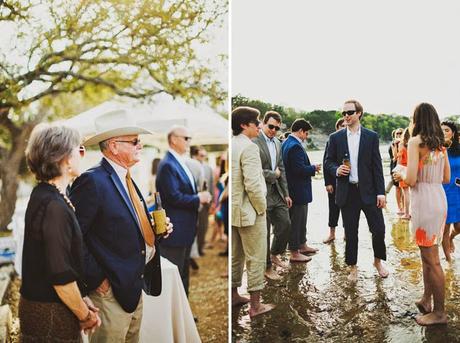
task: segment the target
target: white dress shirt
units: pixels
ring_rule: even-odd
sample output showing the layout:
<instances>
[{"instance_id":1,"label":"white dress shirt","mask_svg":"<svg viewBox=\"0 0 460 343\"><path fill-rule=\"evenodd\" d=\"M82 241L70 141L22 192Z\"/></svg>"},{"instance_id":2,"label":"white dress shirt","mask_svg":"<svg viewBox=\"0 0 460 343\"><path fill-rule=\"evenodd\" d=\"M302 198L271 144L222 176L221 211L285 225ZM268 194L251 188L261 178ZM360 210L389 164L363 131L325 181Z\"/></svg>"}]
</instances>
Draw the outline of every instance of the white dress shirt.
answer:
<instances>
[{"instance_id":1,"label":"white dress shirt","mask_svg":"<svg viewBox=\"0 0 460 343\"><path fill-rule=\"evenodd\" d=\"M175 151L172 149L167 150L174 156L181 166L185 172L187 176L188 177L194 191L194 192L198 192L197 191L193 175L189 168L187 166L185 162L185 158L184 156L179 154Z\"/></svg>"},{"instance_id":2,"label":"white dress shirt","mask_svg":"<svg viewBox=\"0 0 460 343\"><path fill-rule=\"evenodd\" d=\"M267 137L263 131L262 130L263 137L264 137L270 154L272 170L274 171L276 168L276 148L274 140L274 138L271 139Z\"/></svg>"},{"instance_id":3,"label":"white dress shirt","mask_svg":"<svg viewBox=\"0 0 460 343\"><path fill-rule=\"evenodd\" d=\"M351 170L349 176L349 183L359 183L358 168L358 160L361 130L361 126L360 125L356 133L351 132L347 126L346 130L347 134L348 149L350 156Z\"/></svg>"},{"instance_id":4,"label":"white dress shirt","mask_svg":"<svg viewBox=\"0 0 460 343\"><path fill-rule=\"evenodd\" d=\"M130 199L128 187L126 181L127 169L119 165L115 162L110 160L110 159L104 157L108 163L112 166L121 182L125 189L126 193ZM155 248L145 244L146 250L146 260L145 262L146 264L154 257L155 253ZM142 234L142 231L140 227L140 222L134 207L134 204L133 206L133 210L136 216L136 219L139 225L139 228Z\"/></svg>"}]
</instances>

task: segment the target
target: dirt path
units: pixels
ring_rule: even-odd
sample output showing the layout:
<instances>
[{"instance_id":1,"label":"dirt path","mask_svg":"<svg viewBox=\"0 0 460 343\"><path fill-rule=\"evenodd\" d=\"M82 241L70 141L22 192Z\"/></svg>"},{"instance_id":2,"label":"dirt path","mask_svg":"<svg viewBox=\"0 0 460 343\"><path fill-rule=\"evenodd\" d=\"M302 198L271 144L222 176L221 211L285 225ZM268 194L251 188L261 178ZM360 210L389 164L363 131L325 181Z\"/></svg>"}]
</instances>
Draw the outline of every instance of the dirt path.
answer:
<instances>
[{"instance_id":1,"label":"dirt path","mask_svg":"<svg viewBox=\"0 0 460 343\"><path fill-rule=\"evenodd\" d=\"M194 316L199 318L197 325L200 336L203 342L227 342L228 338L228 279L221 276L227 272L228 262L227 257L222 257L217 254L225 249L225 242L218 242L210 249L205 249L205 255L196 260L199 266L199 271L191 270L190 289L190 296L189 300ZM210 222L207 239L210 240L210 236L213 228L213 223Z\"/></svg>"},{"instance_id":2,"label":"dirt path","mask_svg":"<svg viewBox=\"0 0 460 343\"><path fill-rule=\"evenodd\" d=\"M212 249L205 249L205 256L197 259L200 269L197 271L191 271L190 302L194 316L198 318L197 327L201 338L203 342L226 342L228 338L228 279L221 276L227 272L228 261L226 257L217 256L220 252L225 250L225 242L219 242L214 245ZM16 278L10 286L10 288L6 296L5 303L9 303L13 314L13 329L10 337L11 343L15 343L19 342L18 332L19 330L18 310L20 280ZM210 234L212 230L212 226L210 226Z\"/></svg>"}]
</instances>

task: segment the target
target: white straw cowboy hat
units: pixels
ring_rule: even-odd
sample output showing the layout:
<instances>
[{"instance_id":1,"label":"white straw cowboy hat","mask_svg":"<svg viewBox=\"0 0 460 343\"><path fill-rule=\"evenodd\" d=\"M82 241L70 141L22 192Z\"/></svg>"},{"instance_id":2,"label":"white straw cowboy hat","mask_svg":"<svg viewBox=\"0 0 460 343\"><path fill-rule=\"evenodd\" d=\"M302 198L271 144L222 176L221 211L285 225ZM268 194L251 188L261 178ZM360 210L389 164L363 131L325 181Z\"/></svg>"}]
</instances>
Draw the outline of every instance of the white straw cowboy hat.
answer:
<instances>
[{"instance_id":1,"label":"white straw cowboy hat","mask_svg":"<svg viewBox=\"0 0 460 343\"><path fill-rule=\"evenodd\" d=\"M146 134L153 134L149 131L136 125L134 121L125 110L116 110L104 114L96 118L95 121L96 134L85 141L83 144L87 146L93 145L114 137L129 135Z\"/></svg>"}]
</instances>

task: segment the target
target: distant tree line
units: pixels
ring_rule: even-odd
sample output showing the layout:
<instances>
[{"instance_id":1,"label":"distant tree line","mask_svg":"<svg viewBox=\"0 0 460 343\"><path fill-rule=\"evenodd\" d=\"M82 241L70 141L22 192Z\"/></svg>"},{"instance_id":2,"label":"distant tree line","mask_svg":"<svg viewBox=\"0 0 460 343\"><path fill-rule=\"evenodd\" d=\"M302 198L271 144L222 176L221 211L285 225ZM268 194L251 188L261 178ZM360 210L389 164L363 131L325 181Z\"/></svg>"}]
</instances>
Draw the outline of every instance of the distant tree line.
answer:
<instances>
[{"instance_id":1,"label":"distant tree line","mask_svg":"<svg viewBox=\"0 0 460 343\"><path fill-rule=\"evenodd\" d=\"M460 115L453 115L449 116L445 118L441 119L441 121L445 120L449 120L455 122L457 125L458 127L460 124Z\"/></svg>"},{"instance_id":2,"label":"distant tree line","mask_svg":"<svg viewBox=\"0 0 460 343\"><path fill-rule=\"evenodd\" d=\"M241 95L232 96L232 109L241 106L250 106L258 109L263 115L266 111L271 110L277 111L283 117L283 123L287 125L285 131L289 129L293 121L298 118L303 118L309 121L312 125L314 129L328 135L334 131L337 119L341 117L341 112L336 110L315 110L310 112L296 109L275 104L268 103L258 100L248 98ZM376 131L379 135L381 141L391 141L391 134L394 129L408 127L410 120L408 117L402 115L388 114L373 114L365 112L361 122L364 127ZM460 116L454 116L450 119L458 118Z\"/></svg>"}]
</instances>

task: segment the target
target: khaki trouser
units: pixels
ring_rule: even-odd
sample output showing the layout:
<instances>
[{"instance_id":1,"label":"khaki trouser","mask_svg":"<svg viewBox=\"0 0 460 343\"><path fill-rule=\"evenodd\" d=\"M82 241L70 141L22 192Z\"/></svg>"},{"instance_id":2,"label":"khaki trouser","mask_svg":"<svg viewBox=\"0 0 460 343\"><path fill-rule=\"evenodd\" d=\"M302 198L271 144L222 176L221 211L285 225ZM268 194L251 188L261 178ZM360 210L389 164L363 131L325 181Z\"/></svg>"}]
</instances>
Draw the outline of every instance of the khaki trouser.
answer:
<instances>
[{"instance_id":1,"label":"khaki trouser","mask_svg":"<svg viewBox=\"0 0 460 343\"><path fill-rule=\"evenodd\" d=\"M122 343L120 342L138 343L140 338L140 331L143 307L142 294L141 295L138 306L133 313L129 313L125 312L113 295L111 286L105 295L101 295L94 291L89 294L89 296L97 308L99 308L99 313L102 323L102 324L94 333L89 335L89 342L92 343Z\"/></svg>"},{"instance_id":2,"label":"khaki trouser","mask_svg":"<svg viewBox=\"0 0 460 343\"><path fill-rule=\"evenodd\" d=\"M257 216L255 225L246 227L238 227L232 226L232 288L241 286L244 265L246 262L248 281L248 291L251 292L262 290L264 287L264 274L266 266L266 254L267 246L266 237L267 233L266 222L266 216L265 214Z\"/></svg>"}]
</instances>

